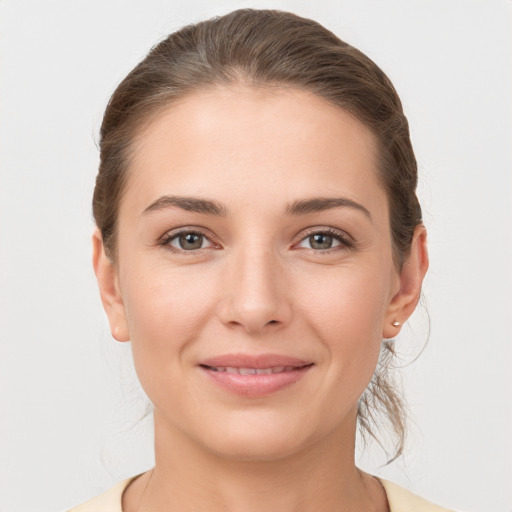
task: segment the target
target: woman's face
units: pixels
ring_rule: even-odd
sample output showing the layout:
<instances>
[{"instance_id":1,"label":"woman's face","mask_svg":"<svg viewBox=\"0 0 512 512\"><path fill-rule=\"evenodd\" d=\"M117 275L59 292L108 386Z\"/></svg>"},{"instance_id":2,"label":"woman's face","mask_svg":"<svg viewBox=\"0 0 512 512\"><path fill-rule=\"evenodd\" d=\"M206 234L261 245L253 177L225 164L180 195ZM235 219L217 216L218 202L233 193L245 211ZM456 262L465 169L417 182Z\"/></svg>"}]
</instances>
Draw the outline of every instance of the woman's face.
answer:
<instances>
[{"instance_id":1,"label":"woman's face","mask_svg":"<svg viewBox=\"0 0 512 512\"><path fill-rule=\"evenodd\" d=\"M213 89L187 96L160 114L138 138L119 212L118 255L109 293L103 283L103 296L113 332L118 339L132 341L135 366L142 385L154 405L158 435L179 436L213 453L240 459L270 459L283 456L324 440L354 435L357 402L374 372L382 339L398 333L392 322L400 319L401 278L393 263L387 197L377 175L376 141L368 128L345 112L308 92L292 89L262 89L236 86Z\"/></svg>"}]
</instances>

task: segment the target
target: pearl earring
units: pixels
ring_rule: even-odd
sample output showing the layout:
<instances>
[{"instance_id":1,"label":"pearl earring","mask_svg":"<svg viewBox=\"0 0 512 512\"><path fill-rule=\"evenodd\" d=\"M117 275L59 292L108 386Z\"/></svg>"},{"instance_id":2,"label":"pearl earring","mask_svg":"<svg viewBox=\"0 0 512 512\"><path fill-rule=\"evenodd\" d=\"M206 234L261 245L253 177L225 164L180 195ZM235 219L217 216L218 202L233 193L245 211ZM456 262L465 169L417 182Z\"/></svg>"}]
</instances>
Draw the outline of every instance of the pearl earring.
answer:
<instances>
[{"instance_id":1,"label":"pearl earring","mask_svg":"<svg viewBox=\"0 0 512 512\"><path fill-rule=\"evenodd\" d=\"M401 325L401 323L397 321L396 321L391 324L396 327L397 327Z\"/></svg>"}]
</instances>

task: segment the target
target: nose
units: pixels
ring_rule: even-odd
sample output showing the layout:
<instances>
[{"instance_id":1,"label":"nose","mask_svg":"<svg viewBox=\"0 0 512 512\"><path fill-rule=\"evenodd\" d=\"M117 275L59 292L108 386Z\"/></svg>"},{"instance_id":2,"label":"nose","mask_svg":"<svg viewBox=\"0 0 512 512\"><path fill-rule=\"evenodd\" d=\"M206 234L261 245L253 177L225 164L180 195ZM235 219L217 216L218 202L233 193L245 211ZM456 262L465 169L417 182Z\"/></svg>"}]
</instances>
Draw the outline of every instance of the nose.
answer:
<instances>
[{"instance_id":1,"label":"nose","mask_svg":"<svg viewBox=\"0 0 512 512\"><path fill-rule=\"evenodd\" d=\"M267 331L273 331L287 324L291 317L292 310L288 295L283 271L277 259L270 250L263 248L257 250L246 250L234 255L226 264L224 286L218 306L220 319L227 326L243 330L249 334L261 334Z\"/></svg>"}]
</instances>

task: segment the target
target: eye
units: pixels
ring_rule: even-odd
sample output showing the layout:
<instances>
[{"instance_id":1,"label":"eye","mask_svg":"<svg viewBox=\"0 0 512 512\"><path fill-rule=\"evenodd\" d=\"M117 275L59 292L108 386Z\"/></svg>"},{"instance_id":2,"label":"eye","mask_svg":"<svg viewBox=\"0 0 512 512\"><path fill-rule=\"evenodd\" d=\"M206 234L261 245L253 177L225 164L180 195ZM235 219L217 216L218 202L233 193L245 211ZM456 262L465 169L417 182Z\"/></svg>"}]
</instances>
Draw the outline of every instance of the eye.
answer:
<instances>
[{"instance_id":1,"label":"eye","mask_svg":"<svg viewBox=\"0 0 512 512\"><path fill-rule=\"evenodd\" d=\"M207 248L213 246L213 244L203 233L195 231L183 231L169 235L162 241L162 245L169 246L174 250L179 251L193 251Z\"/></svg>"},{"instance_id":2,"label":"eye","mask_svg":"<svg viewBox=\"0 0 512 512\"><path fill-rule=\"evenodd\" d=\"M316 251L326 251L341 246L347 248L353 245L343 233L333 230L327 229L325 230L317 231L311 233L298 244L298 247L315 250Z\"/></svg>"}]
</instances>

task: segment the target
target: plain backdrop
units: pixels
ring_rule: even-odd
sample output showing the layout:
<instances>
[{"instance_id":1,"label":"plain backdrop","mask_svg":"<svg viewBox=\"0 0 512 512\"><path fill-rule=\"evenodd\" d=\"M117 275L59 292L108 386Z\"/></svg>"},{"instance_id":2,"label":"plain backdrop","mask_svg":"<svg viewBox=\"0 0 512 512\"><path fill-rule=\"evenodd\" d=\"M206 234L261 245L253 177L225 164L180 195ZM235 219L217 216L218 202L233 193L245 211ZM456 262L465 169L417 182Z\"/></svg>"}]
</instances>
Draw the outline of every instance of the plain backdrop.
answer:
<instances>
[{"instance_id":1,"label":"plain backdrop","mask_svg":"<svg viewBox=\"0 0 512 512\"><path fill-rule=\"evenodd\" d=\"M108 488L120 479L148 469L152 463L151 420L136 421L146 408L130 363L129 344L119 345L111 338L97 292L91 265L90 235L93 228L90 203L99 154L95 143L104 107L115 86L158 40L182 25L242 7L280 8L317 20L374 59L389 75L401 95L410 123L421 175L419 191L429 232L431 267L424 291L431 327L428 345L419 358L402 371L413 422L406 456L389 466L381 467L383 456L374 445L358 457L364 467L447 506L468 512L502 512L511 510L511 447L512 185L512 2L508 0L466 0L210 1L0 0L0 167L0 512L60 512ZM427 339L427 314L422 307L399 337L400 348L411 360Z\"/></svg>"}]
</instances>

